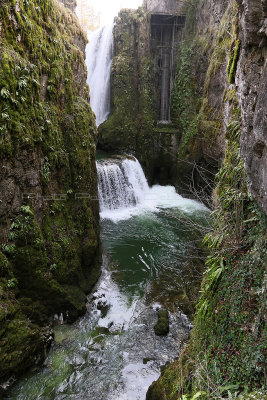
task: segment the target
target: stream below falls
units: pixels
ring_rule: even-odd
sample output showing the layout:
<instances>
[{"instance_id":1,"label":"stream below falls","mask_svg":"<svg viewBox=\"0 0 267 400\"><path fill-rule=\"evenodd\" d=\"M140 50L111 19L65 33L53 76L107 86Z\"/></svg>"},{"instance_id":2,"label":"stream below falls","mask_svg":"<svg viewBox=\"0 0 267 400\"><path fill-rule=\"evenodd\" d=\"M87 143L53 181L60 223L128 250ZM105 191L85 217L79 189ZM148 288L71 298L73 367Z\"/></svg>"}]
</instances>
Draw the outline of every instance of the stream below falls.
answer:
<instances>
[{"instance_id":1,"label":"stream below falls","mask_svg":"<svg viewBox=\"0 0 267 400\"><path fill-rule=\"evenodd\" d=\"M15 385L8 398L26 400L73 400L145 400L147 390L150 384L160 376L162 366L178 357L181 345L188 336L191 328L190 322L185 313L190 312L191 295L197 282L201 281L201 270L195 243L200 239L199 227L208 224L209 210L200 203L179 196L173 187L154 186L149 188L141 167L137 160L132 158L121 160L98 160L99 195L101 214L101 234L103 250L103 260L102 275L95 288L88 298L88 313L73 325L62 325L55 328L55 341L43 366L30 372ZM162 307L169 310L170 330L168 336L155 336L154 326L157 321L157 310Z\"/></svg>"}]
</instances>

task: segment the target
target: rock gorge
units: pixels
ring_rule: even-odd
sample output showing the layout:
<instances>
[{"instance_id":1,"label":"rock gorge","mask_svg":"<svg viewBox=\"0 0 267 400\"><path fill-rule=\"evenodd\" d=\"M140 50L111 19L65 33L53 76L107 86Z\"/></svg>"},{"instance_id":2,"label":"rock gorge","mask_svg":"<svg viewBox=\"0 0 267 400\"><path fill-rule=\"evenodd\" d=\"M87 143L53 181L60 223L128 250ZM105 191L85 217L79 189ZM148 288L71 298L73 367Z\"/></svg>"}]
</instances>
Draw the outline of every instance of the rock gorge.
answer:
<instances>
[{"instance_id":1,"label":"rock gorge","mask_svg":"<svg viewBox=\"0 0 267 400\"><path fill-rule=\"evenodd\" d=\"M72 321L85 311L86 295L100 274L99 229L98 203L93 200L97 195L97 179L95 163L95 150L97 141L100 149L113 153L131 153L139 159L150 183L173 184L179 193L199 198L212 208L213 231L205 237L206 267L190 338L179 359L165 368L159 380L150 386L146 400L161 400L231 398L228 391L236 398L263 400L266 392L262 389L267 380L264 361L266 276L267 254L266 222L267 204L267 98L266 60L267 6L265 0L195 0L166 2L158 17L148 0L137 10L122 10L116 20L114 31L114 56L111 77L111 115L99 128L98 138L93 114L90 108L84 57L86 38L73 13L55 1L4 0L0 6L0 33L1 55L0 87L1 103L0 237L2 245L0 253L1 337L0 355L1 381L5 381L14 373L19 374L42 358L52 338L50 323L54 314L60 314ZM172 46L169 84L170 96L161 96L163 57L160 49L164 28L171 20L172 34L165 33ZM168 97L169 121L162 121L162 102ZM75 1L62 1L74 11ZM57 201L59 194L65 201Z\"/></svg>"}]
</instances>

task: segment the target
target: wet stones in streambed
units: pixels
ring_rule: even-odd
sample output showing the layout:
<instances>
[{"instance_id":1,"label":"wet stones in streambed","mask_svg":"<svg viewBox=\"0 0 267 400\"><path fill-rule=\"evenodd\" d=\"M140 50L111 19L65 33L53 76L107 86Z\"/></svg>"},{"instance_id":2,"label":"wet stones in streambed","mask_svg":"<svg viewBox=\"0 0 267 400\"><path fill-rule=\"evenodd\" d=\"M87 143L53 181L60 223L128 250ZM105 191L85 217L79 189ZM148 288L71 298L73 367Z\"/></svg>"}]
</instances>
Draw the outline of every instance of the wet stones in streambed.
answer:
<instances>
[{"instance_id":1,"label":"wet stones in streambed","mask_svg":"<svg viewBox=\"0 0 267 400\"><path fill-rule=\"evenodd\" d=\"M157 311L158 315L158 320L154 327L154 331L157 336L164 336L168 334L169 332L169 316L168 311L163 309L160 309Z\"/></svg>"},{"instance_id":2,"label":"wet stones in streambed","mask_svg":"<svg viewBox=\"0 0 267 400\"><path fill-rule=\"evenodd\" d=\"M102 300L97 303L97 309L101 311L101 317L104 318L105 318L107 314L110 307L111 306L107 304L107 301L102 301Z\"/></svg>"},{"instance_id":3,"label":"wet stones in streambed","mask_svg":"<svg viewBox=\"0 0 267 400\"><path fill-rule=\"evenodd\" d=\"M155 362L156 360L156 358L143 358L143 364L145 365L149 363L150 362Z\"/></svg>"},{"instance_id":4,"label":"wet stones in streambed","mask_svg":"<svg viewBox=\"0 0 267 400\"><path fill-rule=\"evenodd\" d=\"M100 311L101 313L101 318L105 318L109 310L110 306L105 298L105 294L100 294L102 295L94 296L92 298L93 302L95 303L96 309Z\"/></svg>"}]
</instances>

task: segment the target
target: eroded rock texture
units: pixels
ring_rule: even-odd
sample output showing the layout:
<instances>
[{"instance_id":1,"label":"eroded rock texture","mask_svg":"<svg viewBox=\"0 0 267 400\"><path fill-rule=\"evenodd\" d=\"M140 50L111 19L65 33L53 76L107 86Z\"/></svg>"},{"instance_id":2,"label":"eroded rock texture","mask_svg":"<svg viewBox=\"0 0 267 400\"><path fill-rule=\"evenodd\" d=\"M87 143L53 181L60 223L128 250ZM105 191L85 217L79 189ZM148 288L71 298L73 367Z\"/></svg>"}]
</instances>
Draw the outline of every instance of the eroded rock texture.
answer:
<instances>
[{"instance_id":1,"label":"eroded rock texture","mask_svg":"<svg viewBox=\"0 0 267 400\"><path fill-rule=\"evenodd\" d=\"M245 168L248 175L250 188L252 193L263 210L267 213L267 78L267 1L256 0L239 2L239 15L240 37L242 44L242 49L238 66L236 83L238 87L239 98L242 114L242 118L243 126L241 138L241 153L245 161Z\"/></svg>"},{"instance_id":2,"label":"eroded rock texture","mask_svg":"<svg viewBox=\"0 0 267 400\"><path fill-rule=\"evenodd\" d=\"M266 395L266 372L264 364L264 337L266 333L264 324L265 280L267 256L266 230L267 226L266 214L267 210L266 185L267 164L266 143L267 139L266 58L266 1L255 0L225 1L197 0L188 4L184 41L178 52L177 74L173 100L173 116L182 136L178 144L180 180L179 186L185 178L195 184L201 178L202 183L210 181L213 192L213 231L205 238L209 255L193 322L194 326L190 339L179 360L167 367L159 380L151 385L147 394L147 400L187 398L212 398L224 396L220 388L226 384L233 397L256 398L263 399ZM206 171L217 172L216 176L208 175ZM194 117L195 123L190 122L190 115Z\"/></svg>"}]
</instances>

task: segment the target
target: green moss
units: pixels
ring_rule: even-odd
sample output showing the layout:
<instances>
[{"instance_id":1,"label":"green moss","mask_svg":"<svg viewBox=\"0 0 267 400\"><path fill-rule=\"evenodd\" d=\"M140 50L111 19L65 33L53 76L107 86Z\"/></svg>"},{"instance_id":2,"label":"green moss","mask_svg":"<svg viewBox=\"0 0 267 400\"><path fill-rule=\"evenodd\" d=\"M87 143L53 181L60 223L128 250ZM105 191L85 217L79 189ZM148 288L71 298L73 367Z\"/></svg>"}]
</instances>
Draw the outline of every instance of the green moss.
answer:
<instances>
[{"instance_id":1,"label":"green moss","mask_svg":"<svg viewBox=\"0 0 267 400\"><path fill-rule=\"evenodd\" d=\"M201 102L201 98L197 87L197 83L193 76L193 68L196 56L196 50L199 46L199 42L190 38L182 43L178 52L178 64L172 98L172 109L171 118L173 122L177 127L181 137L179 148L179 157L183 157L188 147L189 143L194 137L197 132L198 118L198 114Z\"/></svg>"},{"instance_id":2,"label":"green moss","mask_svg":"<svg viewBox=\"0 0 267 400\"><path fill-rule=\"evenodd\" d=\"M241 42L240 40L236 40L235 44L231 47L228 63L227 68L227 72L229 83L232 84L234 83L235 79L236 70L241 48Z\"/></svg>"},{"instance_id":3,"label":"green moss","mask_svg":"<svg viewBox=\"0 0 267 400\"><path fill-rule=\"evenodd\" d=\"M0 276L3 277L12 277L12 275L10 269L10 265L8 260L6 256L0 250Z\"/></svg>"},{"instance_id":4,"label":"green moss","mask_svg":"<svg viewBox=\"0 0 267 400\"><path fill-rule=\"evenodd\" d=\"M168 334L169 332L169 318L168 311L166 310L159 310L158 313L158 320L154 327L155 334L158 336L163 336Z\"/></svg>"},{"instance_id":5,"label":"green moss","mask_svg":"<svg viewBox=\"0 0 267 400\"><path fill-rule=\"evenodd\" d=\"M46 7L40 7L37 0L31 3L31 7L21 0L14 9L9 1L5 1L1 9L0 17L3 22L2 37L2 49L0 83L0 95L6 102L1 102L0 109L1 124L0 129L1 158L10 156L16 152L18 147L24 146L31 147L40 142L46 151L47 145L55 153L64 152L64 146L61 129L58 119L63 100L64 106L71 113L72 101L80 94L76 84L72 84L74 77L74 67L79 62L84 63L82 52L71 42L74 35L84 39L84 34L79 29L77 21L71 13L57 5L52 0L48 1ZM49 17L45 14L50 10ZM89 92L86 99L89 100ZM9 18L13 14L13 19Z\"/></svg>"},{"instance_id":6,"label":"green moss","mask_svg":"<svg viewBox=\"0 0 267 400\"><path fill-rule=\"evenodd\" d=\"M86 297L84 292L88 287L88 283L82 271L80 257L75 253L79 247L78 238L71 236L71 223L73 224L71 217L64 220L57 219L53 221L56 225L53 225L53 232L55 236L51 235L46 242L30 207L23 206L20 214L11 225L8 236L8 242L13 241L15 248L11 259L14 275L18 283L18 287L21 294L26 297L38 300L47 307L46 313L51 313L57 310L66 311L70 311L70 317L85 310L85 303ZM57 248L55 244L59 244L60 250L56 252ZM43 233L48 234L48 227ZM79 287L74 287L76 283ZM73 283L72 287L69 283Z\"/></svg>"},{"instance_id":7,"label":"green moss","mask_svg":"<svg viewBox=\"0 0 267 400\"><path fill-rule=\"evenodd\" d=\"M42 329L54 313L63 312L72 320L85 311L86 294L100 275L99 250L99 228L98 203L92 199L97 196L97 178L95 162L95 144L97 133L94 116L90 107L83 48L78 48L77 43L87 43L86 35L81 29L75 15L53 0L14 1L2 0L0 10L1 39L0 84L0 158L3 165L10 165L10 176L16 180L16 198L20 200L22 207L13 209L3 223L4 231L8 231L0 250L0 284L3 303L0 308L0 317L3 322L9 318L10 326L4 323L1 332L0 380L34 363L34 356L46 346L42 337ZM12 334L24 323L22 337L16 341ZM22 193L31 193L28 199L22 197ZM76 193L84 193L84 198L77 198ZM21 183L16 171L23 176ZM36 184L30 182L33 177ZM28 324L29 319L34 322Z\"/></svg>"},{"instance_id":8,"label":"green moss","mask_svg":"<svg viewBox=\"0 0 267 400\"><path fill-rule=\"evenodd\" d=\"M16 371L17 372L24 372L26 368L32 365L38 357L38 352L41 355L44 348L46 335L50 335L51 333L29 321L28 317L24 313L20 303L16 300L16 290L7 287L6 282L2 280L0 284L1 305L0 306L0 335L1 339L0 344L0 359L1 371L0 376L1 378ZM30 308L34 310L36 314L39 306L31 303ZM27 315L33 317L34 315L29 312Z\"/></svg>"},{"instance_id":9,"label":"green moss","mask_svg":"<svg viewBox=\"0 0 267 400\"><path fill-rule=\"evenodd\" d=\"M156 124L156 118L154 108L153 82L154 74L154 70L152 61L149 56L150 51L149 47L150 27L149 20L147 15L141 7L138 11L128 10L122 10L119 15L114 28L115 44L115 51L112 68L111 80L112 94L111 92L112 111L107 121L99 128L100 136L99 146L110 152L123 152L134 153L145 167L147 173L149 169L149 163L152 163L153 153L153 129Z\"/></svg>"},{"instance_id":10,"label":"green moss","mask_svg":"<svg viewBox=\"0 0 267 400\"><path fill-rule=\"evenodd\" d=\"M219 203L214 213L214 233L205 238L211 253L206 263L207 269L202 286L202 292L195 320L196 324L194 336L194 355L196 350L204 345L206 350L204 356L207 360L207 372L212 380L219 386L225 382L242 387L247 386L251 389L263 384L263 356L264 348L263 343L266 333L261 322L263 298L260 294L264 278L264 266L267 260L266 245L266 217L261 213L248 192L246 182L246 176L243 165L243 161L240 157L239 144L240 125L238 120L239 110L233 109L233 121L229 124L227 134L228 142L224 162L217 178L217 184L216 195ZM203 378L204 370L197 378L197 385L205 385Z\"/></svg>"},{"instance_id":11,"label":"green moss","mask_svg":"<svg viewBox=\"0 0 267 400\"><path fill-rule=\"evenodd\" d=\"M202 193L210 191L214 174L218 170L222 153L223 122L224 103L223 98L224 86L221 77L226 67L228 50L231 44L233 36L236 36L237 26L237 4L233 1L229 2L227 9L218 25L201 26L196 26L196 14L203 6L203 2L199 0L186 2L185 6L186 14L186 20L183 35L183 40L180 45L178 51L176 75L172 98L172 112L171 118L178 131L176 138L178 146L176 169L177 184L187 192L188 188L187 180L193 177L195 190Z\"/></svg>"},{"instance_id":12,"label":"green moss","mask_svg":"<svg viewBox=\"0 0 267 400\"><path fill-rule=\"evenodd\" d=\"M189 342L179 360L166 369L158 382L153 384L149 390L147 400L165 398L171 400L196 398L201 392L200 399L231 398L246 399L263 398L261 388L264 384L264 358L266 335L266 327L263 322L264 318L264 288L266 276L267 250L266 230L267 226L266 216L261 212L247 190L247 179L239 149L240 123L240 111L237 106L237 99L229 92L232 119L227 128L227 146L223 164L216 178L217 186L213 197L217 205L212 215L214 231L205 237L205 243L209 250L204 277L201 288L201 296L198 303L194 321L194 327Z\"/></svg>"}]
</instances>

